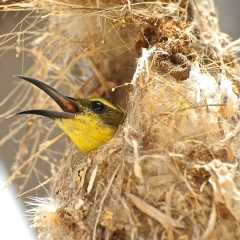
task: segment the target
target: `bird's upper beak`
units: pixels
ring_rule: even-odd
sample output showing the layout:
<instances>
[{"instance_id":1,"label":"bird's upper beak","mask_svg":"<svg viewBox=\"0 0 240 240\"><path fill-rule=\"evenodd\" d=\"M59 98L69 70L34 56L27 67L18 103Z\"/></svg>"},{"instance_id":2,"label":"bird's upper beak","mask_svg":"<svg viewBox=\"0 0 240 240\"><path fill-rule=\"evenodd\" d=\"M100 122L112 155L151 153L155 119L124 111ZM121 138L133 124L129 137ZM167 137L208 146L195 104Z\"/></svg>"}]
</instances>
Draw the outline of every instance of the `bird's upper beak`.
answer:
<instances>
[{"instance_id":1,"label":"bird's upper beak","mask_svg":"<svg viewBox=\"0 0 240 240\"><path fill-rule=\"evenodd\" d=\"M53 120L59 118L69 118L73 117L76 113L78 113L82 112L82 110L76 103L74 99L68 97L63 95L56 90L50 86L36 79L25 76L19 75L15 75L14 77L20 78L29 82L33 84L44 91L46 93L59 105L64 112L60 112L48 110L31 110L23 111L16 113L16 115L21 114L34 114L44 116L53 119Z\"/></svg>"}]
</instances>

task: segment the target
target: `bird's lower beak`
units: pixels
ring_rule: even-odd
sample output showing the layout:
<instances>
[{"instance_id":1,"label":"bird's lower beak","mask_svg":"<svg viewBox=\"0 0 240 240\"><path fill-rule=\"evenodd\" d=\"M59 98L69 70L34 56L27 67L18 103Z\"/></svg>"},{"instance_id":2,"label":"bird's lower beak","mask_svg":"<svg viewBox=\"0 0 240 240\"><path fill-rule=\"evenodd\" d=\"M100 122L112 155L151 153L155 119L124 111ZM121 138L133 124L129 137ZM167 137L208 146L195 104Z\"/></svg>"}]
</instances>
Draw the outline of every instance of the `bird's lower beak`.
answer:
<instances>
[{"instance_id":1,"label":"bird's lower beak","mask_svg":"<svg viewBox=\"0 0 240 240\"><path fill-rule=\"evenodd\" d=\"M64 112L60 112L47 110L29 110L16 113L16 115L21 114L34 114L44 116L52 119L63 118L69 118L73 117L76 113L78 113L82 112L82 108L81 110L77 104L76 104L74 99L68 97L63 95L56 90L50 86L36 79L25 76L17 75L13 77L17 77L27 81L33 84L41 89L46 93L61 107Z\"/></svg>"},{"instance_id":2,"label":"bird's lower beak","mask_svg":"<svg viewBox=\"0 0 240 240\"><path fill-rule=\"evenodd\" d=\"M60 112L48 110L25 110L27 111L22 111L15 114L15 115L26 114L31 114L43 116L50 118L54 120L56 119L67 118L71 118L76 114L72 113L64 112Z\"/></svg>"}]
</instances>

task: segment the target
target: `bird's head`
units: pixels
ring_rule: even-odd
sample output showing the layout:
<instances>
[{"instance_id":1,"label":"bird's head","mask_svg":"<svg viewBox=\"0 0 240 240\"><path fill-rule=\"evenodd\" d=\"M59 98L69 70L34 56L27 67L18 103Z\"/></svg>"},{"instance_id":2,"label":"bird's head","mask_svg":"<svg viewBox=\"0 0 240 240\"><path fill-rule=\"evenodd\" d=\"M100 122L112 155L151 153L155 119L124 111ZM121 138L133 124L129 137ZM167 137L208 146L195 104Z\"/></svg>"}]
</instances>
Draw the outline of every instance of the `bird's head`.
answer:
<instances>
[{"instance_id":1,"label":"bird's head","mask_svg":"<svg viewBox=\"0 0 240 240\"><path fill-rule=\"evenodd\" d=\"M122 110L108 101L100 98L90 98L86 99L78 98L77 99L62 95L62 94L50 86L36 79L25 76L18 75L14 76L23 79L35 85L46 93L60 106L63 112L48 110L27 110L16 113L16 115L23 114L33 114L47 117L53 119L56 123L70 138L79 148L81 150L86 153L96 149L110 140L116 132L124 116L124 114Z\"/></svg>"}]
</instances>

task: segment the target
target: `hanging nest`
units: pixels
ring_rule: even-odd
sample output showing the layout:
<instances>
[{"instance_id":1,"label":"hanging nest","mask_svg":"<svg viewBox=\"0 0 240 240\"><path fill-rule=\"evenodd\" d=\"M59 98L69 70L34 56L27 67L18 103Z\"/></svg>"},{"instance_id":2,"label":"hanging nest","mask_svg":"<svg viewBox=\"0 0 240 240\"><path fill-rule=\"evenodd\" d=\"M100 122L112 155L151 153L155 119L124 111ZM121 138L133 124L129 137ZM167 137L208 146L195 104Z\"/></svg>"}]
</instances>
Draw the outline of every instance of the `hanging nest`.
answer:
<instances>
[{"instance_id":1,"label":"hanging nest","mask_svg":"<svg viewBox=\"0 0 240 240\"><path fill-rule=\"evenodd\" d=\"M77 149L71 148L62 160L60 165L54 164L55 173L51 179L51 189L49 198L34 198L32 203L33 227L38 227L39 239L232 239L240 239L240 193L238 160L240 156L239 87L239 67L233 54L237 53L237 45L231 42L227 36L219 31L213 3L209 1L182 1L134 2L126 1L125 6L119 1L104 2L76 1L55 2L43 1L38 5L33 1L27 4L42 13L41 19L45 19L43 30L33 42L33 52L38 52L36 61L29 73L36 78L45 79L58 79L58 83L66 84L69 95L85 97L96 95L107 98L113 102L124 106L127 99L124 121L115 137L108 143L96 151L84 156ZM118 88L113 94L110 89L128 83L128 99L126 95L126 87ZM35 119L29 128L28 134L37 127ZM83 83L77 89L76 81Z\"/></svg>"}]
</instances>

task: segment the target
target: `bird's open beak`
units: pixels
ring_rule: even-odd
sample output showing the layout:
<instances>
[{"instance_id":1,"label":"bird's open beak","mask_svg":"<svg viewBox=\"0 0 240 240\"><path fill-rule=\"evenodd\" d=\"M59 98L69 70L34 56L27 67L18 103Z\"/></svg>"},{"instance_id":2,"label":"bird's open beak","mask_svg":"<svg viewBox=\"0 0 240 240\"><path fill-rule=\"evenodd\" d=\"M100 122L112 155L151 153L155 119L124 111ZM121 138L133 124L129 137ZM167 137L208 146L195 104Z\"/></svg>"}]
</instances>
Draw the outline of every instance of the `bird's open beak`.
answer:
<instances>
[{"instance_id":1,"label":"bird's open beak","mask_svg":"<svg viewBox=\"0 0 240 240\"><path fill-rule=\"evenodd\" d=\"M25 76L19 75L15 75L14 77L20 78L29 82L33 84L44 91L46 93L59 105L64 112L60 112L48 110L31 110L23 111L16 113L16 115L21 114L34 114L44 116L53 119L53 120L59 118L69 118L73 117L76 113L78 113L82 112L82 108L81 110L78 105L75 103L74 99L68 97L63 95L56 90L50 86L36 79Z\"/></svg>"}]
</instances>

